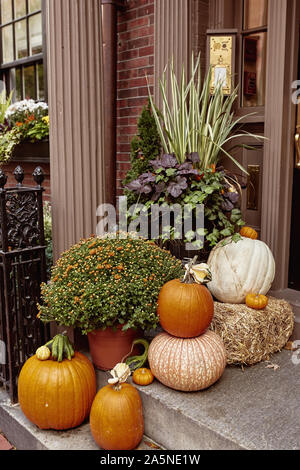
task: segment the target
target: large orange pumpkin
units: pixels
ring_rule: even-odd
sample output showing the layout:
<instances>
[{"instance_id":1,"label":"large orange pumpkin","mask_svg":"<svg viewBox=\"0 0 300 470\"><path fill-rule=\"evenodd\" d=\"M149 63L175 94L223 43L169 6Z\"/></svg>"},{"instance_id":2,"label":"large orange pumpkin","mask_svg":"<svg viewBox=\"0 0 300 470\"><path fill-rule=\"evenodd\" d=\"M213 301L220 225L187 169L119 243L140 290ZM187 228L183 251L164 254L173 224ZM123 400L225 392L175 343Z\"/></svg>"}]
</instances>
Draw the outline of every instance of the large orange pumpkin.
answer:
<instances>
[{"instance_id":1,"label":"large orange pumpkin","mask_svg":"<svg viewBox=\"0 0 300 470\"><path fill-rule=\"evenodd\" d=\"M90 418L90 426L92 434L95 440L100 447L106 450L131 450L137 447L142 439L144 431L144 424L141 399L139 394L135 387L127 383L122 383L115 385L107 385L100 389L96 396L91 409Z\"/></svg>"},{"instance_id":2,"label":"large orange pumpkin","mask_svg":"<svg viewBox=\"0 0 300 470\"><path fill-rule=\"evenodd\" d=\"M18 395L21 408L26 417L32 422L42 429L51 429L60 430L72 428L81 424L88 416L94 398L96 393L96 378L94 369L92 364L86 356L78 352L73 351L68 359L62 357L59 362L51 356L48 360L41 360L35 355L28 359L21 370L18 381ZM66 342L66 338L59 338L59 341L63 341L62 348L69 346ZM56 335L61 337L64 335Z\"/></svg>"},{"instance_id":3,"label":"large orange pumpkin","mask_svg":"<svg viewBox=\"0 0 300 470\"><path fill-rule=\"evenodd\" d=\"M204 389L216 382L222 376L226 363L226 351L222 339L214 332L209 330L200 336L195 338L177 338L164 332L156 336L152 341L149 348L148 359L151 370L155 377L162 383L167 386L176 390L185 391L196 391Z\"/></svg>"},{"instance_id":4,"label":"large orange pumpkin","mask_svg":"<svg viewBox=\"0 0 300 470\"><path fill-rule=\"evenodd\" d=\"M157 311L162 328L170 334L177 337L186 338L196 337L202 334L208 327L212 321L214 310L214 305L212 296L206 286L196 283L190 272L192 264L188 267L186 275L183 280L177 279L167 282L161 289L158 300L158 309Z\"/></svg>"}]
</instances>

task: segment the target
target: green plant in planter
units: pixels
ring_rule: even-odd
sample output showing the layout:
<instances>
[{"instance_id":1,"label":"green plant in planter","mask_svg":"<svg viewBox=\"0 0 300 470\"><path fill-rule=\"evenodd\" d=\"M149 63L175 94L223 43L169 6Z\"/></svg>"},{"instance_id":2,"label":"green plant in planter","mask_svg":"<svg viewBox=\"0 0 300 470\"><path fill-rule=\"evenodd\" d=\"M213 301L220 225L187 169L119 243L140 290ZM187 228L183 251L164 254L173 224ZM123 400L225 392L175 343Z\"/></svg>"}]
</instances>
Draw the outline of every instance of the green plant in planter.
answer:
<instances>
[{"instance_id":1,"label":"green plant in planter","mask_svg":"<svg viewBox=\"0 0 300 470\"><path fill-rule=\"evenodd\" d=\"M204 204L204 218L205 226L203 234L205 245L211 247L227 236L233 236L233 240L240 239L239 230L244 223L239 206L240 193L238 182L224 170L212 168L201 170L194 168L198 158L195 154L186 159L184 163L179 164L175 156L166 154L149 163L149 170L127 185L127 189L136 193L139 198L139 202L145 205L151 214L152 204L158 204L162 207L166 205L173 206L177 203L181 206L188 205L193 208L200 204ZM184 243L188 242L195 238L195 232L191 231L185 234ZM176 240L176 230L171 232L171 239ZM163 240L163 233L159 237Z\"/></svg>"},{"instance_id":2,"label":"green plant in planter","mask_svg":"<svg viewBox=\"0 0 300 470\"><path fill-rule=\"evenodd\" d=\"M23 100L23 101L11 104L5 111L4 122L1 126L0 131L0 162L7 162L11 157L16 146L25 141L32 142L47 141L49 137L49 126L48 105L42 101L37 103L33 100Z\"/></svg>"},{"instance_id":3,"label":"green plant in planter","mask_svg":"<svg viewBox=\"0 0 300 470\"><path fill-rule=\"evenodd\" d=\"M52 274L50 282L42 285L42 299L38 316L44 322L54 321L61 325L76 327L84 334L97 329L122 325L124 330L131 328L140 328L145 331L158 326L157 307L157 300L161 288L167 281L179 277L183 274L182 264L167 251L160 248L151 241L135 238L105 238L91 237L81 241L62 254L60 258L52 269Z\"/></svg>"},{"instance_id":4,"label":"green plant in planter","mask_svg":"<svg viewBox=\"0 0 300 470\"><path fill-rule=\"evenodd\" d=\"M201 169L205 169L217 164L221 155L225 153L243 172L247 172L242 166L230 153L231 149L227 151L227 146L235 139L246 135L259 140L265 137L240 130L236 130L237 125L244 117L234 118L233 105L238 95L236 87L228 97L224 95L221 82L216 84L214 94L210 95L211 69L207 73L202 84L201 80L200 53L195 61L192 54L191 65L191 78L187 83L185 70L183 65L180 79L178 81L174 68L173 60L170 65L170 82L171 88L170 99L168 99L168 88L166 75L167 65L162 78L159 82L163 101L162 110L158 112L149 90L149 97L153 114L161 140L164 153L176 155L178 163L184 163L187 156L195 152L200 156L196 166Z\"/></svg>"},{"instance_id":5,"label":"green plant in planter","mask_svg":"<svg viewBox=\"0 0 300 470\"><path fill-rule=\"evenodd\" d=\"M6 96L6 92L4 89L0 94L0 125L4 124L5 120L5 114L11 103L12 98L13 94L13 92L12 90L8 97Z\"/></svg>"},{"instance_id":6,"label":"green plant in planter","mask_svg":"<svg viewBox=\"0 0 300 470\"><path fill-rule=\"evenodd\" d=\"M149 161L155 158L160 154L161 148L160 137L156 127L156 123L151 110L150 102L148 102L147 106L144 107L137 124L138 132L131 142L131 153L130 157L131 163L131 168L127 173L123 183L125 187L124 192L128 199L129 206L135 203L137 199L132 191L127 191L126 186L128 184L148 169L149 165Z\"/></svg>"}]
</instances>

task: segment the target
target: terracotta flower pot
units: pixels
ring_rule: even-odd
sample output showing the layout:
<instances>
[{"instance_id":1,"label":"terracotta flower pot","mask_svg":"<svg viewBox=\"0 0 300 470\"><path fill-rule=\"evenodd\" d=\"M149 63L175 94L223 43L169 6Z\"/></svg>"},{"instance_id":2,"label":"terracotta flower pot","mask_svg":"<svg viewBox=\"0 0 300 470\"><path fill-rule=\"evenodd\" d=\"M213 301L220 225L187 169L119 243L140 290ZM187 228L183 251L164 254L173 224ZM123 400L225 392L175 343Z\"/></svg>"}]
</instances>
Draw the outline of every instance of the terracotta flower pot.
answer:
<instances>
[{"instance_id":1,"label":"terracotta flower pot","mask_svg":"<svg viewBox=\"0 0 300 470\"><path fill-rule=\"evenodd\" d=\"M132 345L133 340L143 336L142 332L138 330L130 329L124 332L121 325L119 325L116 330L109 327L104 330L99 329L88 333L88 337L89 347L93 363L94 363L95 367L101 370L110 370L126 356L126 354L130 354L130 356L139 354L139 349L137 346L130 352Z\"/></svg>"}]
</instances>

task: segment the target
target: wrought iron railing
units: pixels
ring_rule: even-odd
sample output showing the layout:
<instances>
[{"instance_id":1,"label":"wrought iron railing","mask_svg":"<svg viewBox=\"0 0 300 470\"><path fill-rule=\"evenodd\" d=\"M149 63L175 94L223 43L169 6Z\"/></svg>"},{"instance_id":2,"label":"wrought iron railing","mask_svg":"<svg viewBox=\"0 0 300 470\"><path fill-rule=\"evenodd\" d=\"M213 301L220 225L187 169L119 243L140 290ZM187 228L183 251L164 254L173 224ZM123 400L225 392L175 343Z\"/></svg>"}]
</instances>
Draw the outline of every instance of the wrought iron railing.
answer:
<instances>
[{"instance_id":1,"label":"wrought iron railing","mask_svg":"<svg viewBox=\"0 0 300 470\"><path fill-rule=\"evenodd\" d=\"M20 370L25 361L34 353L38 346L46 342L49 336L49 329L43 325L37 317L37 303L40 299L40 283L46 280L46 265L43 214L43 186L44 175L41 168L37 167L33 173L35 187L23 186L24 174L23 170L19 165L13 173L17 184L13 187L5 187L7 183L7 176L0 168L0 383L8 392L13 403L17 401L17 381Z\"/></svg>"}]
</instances>

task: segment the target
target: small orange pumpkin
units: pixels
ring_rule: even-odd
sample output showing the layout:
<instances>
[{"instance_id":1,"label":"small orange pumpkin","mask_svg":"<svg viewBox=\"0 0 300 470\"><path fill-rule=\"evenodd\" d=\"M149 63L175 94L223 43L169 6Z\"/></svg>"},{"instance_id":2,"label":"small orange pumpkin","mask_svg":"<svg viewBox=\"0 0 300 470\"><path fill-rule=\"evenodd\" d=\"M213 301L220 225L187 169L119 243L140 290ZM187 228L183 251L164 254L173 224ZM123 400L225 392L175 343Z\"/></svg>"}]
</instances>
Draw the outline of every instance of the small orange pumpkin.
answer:
<instances>
[{"instance_id":1,"label":"small orange pumpkin","mask_svg":"<svg viewBox=\"0 0 300 470\"><path fill-rule=\"evenodd\" d=\"M246 295L245 302L248 307L258 310L262 309L266 307L268 303L268 299L267 296L260 294L250 293Z\"/></svg>"},{"instance_id":2,"label":"small orange pumpkin","mask_svg":"<svg viewBox=\"0 0 300 470\"><path fill-rule=\"evenodd\" d=\"M258 233L253 228L248 226L243 226L240 231L240 235L247 238L256 239L258 238Z\"/></svg>"},{"instance_id":3,"label":"small orange pumpkin","mask_svg":"<svg viewBox=\"0 0 300 470\"><path fill-rule=\"evenodd\" d=\"M132 376L133 382L137 384L138 385L144 386L148 385L152 383L154 379L154 375L152 373L150 369L146 368L139 368L135 370Z\"/></svg>"}]
</instances>

